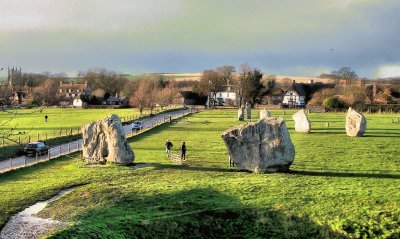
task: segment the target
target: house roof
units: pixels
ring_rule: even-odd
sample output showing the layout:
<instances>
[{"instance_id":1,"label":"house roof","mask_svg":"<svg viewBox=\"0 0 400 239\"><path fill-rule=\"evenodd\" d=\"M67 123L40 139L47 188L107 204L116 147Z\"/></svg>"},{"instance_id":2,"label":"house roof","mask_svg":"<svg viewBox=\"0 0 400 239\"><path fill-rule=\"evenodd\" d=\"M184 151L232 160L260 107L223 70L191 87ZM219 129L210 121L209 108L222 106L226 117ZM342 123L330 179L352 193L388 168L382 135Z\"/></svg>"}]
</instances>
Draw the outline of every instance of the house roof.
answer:
<instances>
[{"instance_id":1,"label":"house roof","mask_svg":"<svg viewBox=\"0 0 400 239\"><path fill-rule=\"evenodd\" d=\"M284 92L281 88L273 88L267 91L267 92L262 95L264 96L283 96Z\"/></svg>"},{"instance_id":2,"label":"house roof","mask_svg":"<svg viewBox=\"0 0 400 239\"><path fill-rule=\"evenodd\" d=\"M299 83L293 83L288 90L289 91L294 91L298 93L298 94L302 96L306 96L306 93L303 87L303 84Z\"/></svg>"}]
</instances>

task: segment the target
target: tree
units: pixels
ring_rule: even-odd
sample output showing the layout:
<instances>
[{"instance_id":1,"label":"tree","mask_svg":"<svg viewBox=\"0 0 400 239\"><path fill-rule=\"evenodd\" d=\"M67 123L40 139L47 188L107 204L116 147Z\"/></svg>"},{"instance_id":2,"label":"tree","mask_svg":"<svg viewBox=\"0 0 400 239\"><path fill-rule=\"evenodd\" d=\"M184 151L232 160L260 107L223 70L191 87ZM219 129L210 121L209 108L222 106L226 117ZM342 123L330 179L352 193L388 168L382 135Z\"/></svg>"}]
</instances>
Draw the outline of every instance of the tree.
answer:
<instances>
[{"instance_id":1,"label":"tree","mask_svg":"<svg viewBox=\"0 0 400 239\"><path fill-rule=\"evenodd\" d=\"M234 66L224 65L220 67L217 67L216 71L220 73L222 78L228 83L232 78L235 71L236 73L236 70Z\"/></svg>"},{"instance_id":2,"label":"tree","mask_svg":"<svg viewBox=\"0 0 400 239\"><path fill-rule=\"evenodd\" d=\"M336 71L332 71L331 73L334 81L338 84L340 80L344 80L346 83L347 84L351 85L358 77L356 73L349 67L343 67Z\"/></svg>"},{"instance_id":3,"label":"tree","mask_svg":"<svg viewBox=\"0 0 400 239\"><path fill-rule=\"evenodd\" d=\"M170 81L168 85L162 89L157 92L157 98L160 105L170 105L174 103L174 101L175 97L178 92L175 86L175 81Z\"/></svg>"},{"instance_id":4,"label":"tree","mask_svg":"<svg viewBox=\"0 0 400 239\"><path fill-rule=\"evenodd\" d=\"M200 81L195 84L193 88L193 90L201 95L207 95L209 98L209 103L211 103L213 107L215 107L216 99L216 94L222 87L226 82L225 81L222 74L220 72L213 70L205 70L202 75Z\"/></svg>"},{"instance_id":5,"label":"tree","mask_svg":"<svg viewBox=\"0 0 400 239\"><path fill-rule=\"evenodd\" d=\"M243 105L244 101L254 103L256 97L259 93L262 87L261 80L263 76L263 74L259 69L255 68L254 69L247 64L242 64L239 68L239 75L236 82L236 86L239 98L239 105Z\"/></svg>"},{"instance_id":6,"label":"tree","mask_svg":"<svg viewBox=\"0 0 400 239\"><path fill-rule=\"evenodd\" d=\"M87 84L94 89L101 89L108 93L112 95L114 95L120 92L121 92L125 85L128 81L125 77L120 75L113 71L108 71L105 69L95 69L93 70L89 70L86 72L79 72L79 75L83 77L81 78L89 83Z\"/></svg>"},{"instance_id":7,"label":"tree","mask_svg":"<svg viewBox=\"0 0 400 239\"><path fill-rule=\"evenodd\" d=\"M153 81L141 80L136 91L131 97L129 101L131 105L139 109L140 113L141 115L142 113L144 108L149 108L153 110L157 103L157 89Z\"/></svg>"},{"instance_id":8,"label":"tree","mask_svg":"<svg viewBox=\"0 0 400 239\"><path fill-rule=\"evenodd\" d=\"M282 79L279 83L280 88L285 92L287 92L291 87L293 83L293 81L289 78L286 78Z\"/></svg>"}]
</instances>

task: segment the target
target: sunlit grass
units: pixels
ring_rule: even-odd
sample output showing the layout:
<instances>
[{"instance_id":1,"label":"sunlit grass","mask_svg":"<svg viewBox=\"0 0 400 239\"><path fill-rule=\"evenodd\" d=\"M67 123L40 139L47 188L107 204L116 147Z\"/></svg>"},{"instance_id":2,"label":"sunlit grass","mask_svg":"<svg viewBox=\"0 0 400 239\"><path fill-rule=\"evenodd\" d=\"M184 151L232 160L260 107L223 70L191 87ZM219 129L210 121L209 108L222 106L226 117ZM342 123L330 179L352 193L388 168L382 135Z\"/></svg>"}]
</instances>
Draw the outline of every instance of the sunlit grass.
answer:
<instances>
[{"instance_id":1,"label":"sunlit grass","mask_svg":"<svg viewBox=\"0 0 400 239\"><path fill-rule=\"evenodd\" d=\"M70 226L52 235L56 237L69 237L92 238L101 236L113 238L136 237L219 237L332 238L349 237L358 238L365 237L398 238L400 231L400 185L400 163L398 146L400 142L400 125L391 122L400 115L367 115L367 131L364 138L351 138L346 136L344 128L345 114L309 114L312 124L312 134L295 133L291 116L294 111L272 111L272 116L283 116L286 120L296 151L296 157L290 173L258 174L237 171L229 167L227 153L220 135L223 130L240 123L234 119L236 111L215 110L192 115L181 119L187 124L175 123L162 126L130 139L130 144L134 150L137 163L151 163L150 167L133 170L128 167L113 165L96 168L88 167L83 163L73 159L66 158L0 175L0 224L4 224L10 216L37 201L51 196L63 188L79 184L86 184L75 191L54 202L42 212L41 216L72 222ZM182 140L187 144L188 165L175 165L165 156L164 143L167 138L174 142L173 153L177 153Z\"/></svg>"}]
</instances>

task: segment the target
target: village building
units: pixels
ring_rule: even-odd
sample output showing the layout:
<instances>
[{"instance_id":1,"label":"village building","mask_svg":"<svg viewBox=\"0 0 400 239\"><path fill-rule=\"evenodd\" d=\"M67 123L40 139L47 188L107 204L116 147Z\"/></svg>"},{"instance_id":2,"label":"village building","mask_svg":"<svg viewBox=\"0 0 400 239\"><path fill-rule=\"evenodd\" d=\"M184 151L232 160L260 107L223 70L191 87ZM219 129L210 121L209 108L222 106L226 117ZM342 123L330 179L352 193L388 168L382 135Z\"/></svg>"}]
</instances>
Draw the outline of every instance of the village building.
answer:
<instances>
[{"instance_id":1,"label":"village building","mask_svg":"<svg viewBox=\"0 0 400 239\"><path fill-rule=\"evenodd\" d=\"M207 99L206 105L212 105L213 98L214 98L215 102L215 105L222 106L236 106L237 104L237 100L236 102L237 96L237 95L235 91L233 90L234 86L230 84L229 85L229 80L228 80L226 85L223 85L219 91L217 91L214 97L210 96L210 94Z\"/></svg>"},{"instance_id":2,"label":"village building","mask_svg":"<svg viewBox=\"0 0 400 239\"><path fill-rule=\"evenodd\" d=\"M60 81L60 85L59 85L57 93L61 100L62 101L69 101L69 102L73 101L76 97L81 97L79 96L84 95L88 96L92 93L92 89L87 85L87 81L84 82L86 83L75 83L72 81L68 83L63 83L63 81Z\"/></svg>"},{"instance_id":3,"label":"village building","mask_svg":"<svg viewBox=\"0 0 400 239\"><path fill-rule=\"evenodd\" d=\"M305 92L302 84L294 83L291 86L284 94L282 103L290 108L296 107L300 107L305 106L306 102L306 92Z\"/></svg>"}]
</instances>

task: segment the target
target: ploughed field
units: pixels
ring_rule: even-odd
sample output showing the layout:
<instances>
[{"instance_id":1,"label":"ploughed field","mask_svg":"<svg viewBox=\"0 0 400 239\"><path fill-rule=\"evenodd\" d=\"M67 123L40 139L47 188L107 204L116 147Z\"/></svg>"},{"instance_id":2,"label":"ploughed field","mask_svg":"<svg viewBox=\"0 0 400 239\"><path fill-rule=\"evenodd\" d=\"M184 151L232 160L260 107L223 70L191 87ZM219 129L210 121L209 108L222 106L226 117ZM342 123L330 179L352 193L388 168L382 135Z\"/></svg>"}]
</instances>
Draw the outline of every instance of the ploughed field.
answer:
<instances>
[{"instance_id":1,"label":"ploughed field","mask_svg":"<svg viewBox=\"0 0 400 239\"><path fill-rule=\"evenodd\" d=\"M90 167L77 160L78 154L0 175L0 228L14 214L37 201L51 197L64 188L82 184L78 189L51 203L39 215L45 218L51 217L69 223L61 229L50 233L54 238L122 238L139 237L154 238L177 237L220 238L224 237L299 238L400 238L400 124L392 123L392 119L397 119L400 115L381 114L367 115L367 130L364 138L351 138L345 135L345 113L309 114L312 125L312 134L295 133L291 116L296 111L272 111L272 116L283 116L286 120L297 153L290 173L258 174L237 171L229 166L227 153L220 135L222 131L241 123L235 119L236 110L211 110L182 118L180 122L160 126L128 140L136 155L135 163L150 163L149 167L134 169L125 166L109 165L102 167ZM186 165L177 165L165 156L164 143L168 138L174 144L173 153L178 153L180 144L185 141L188 149ZM252 116L258 119L258 112L254 111Z\"/></svg>"}]
</instances>

